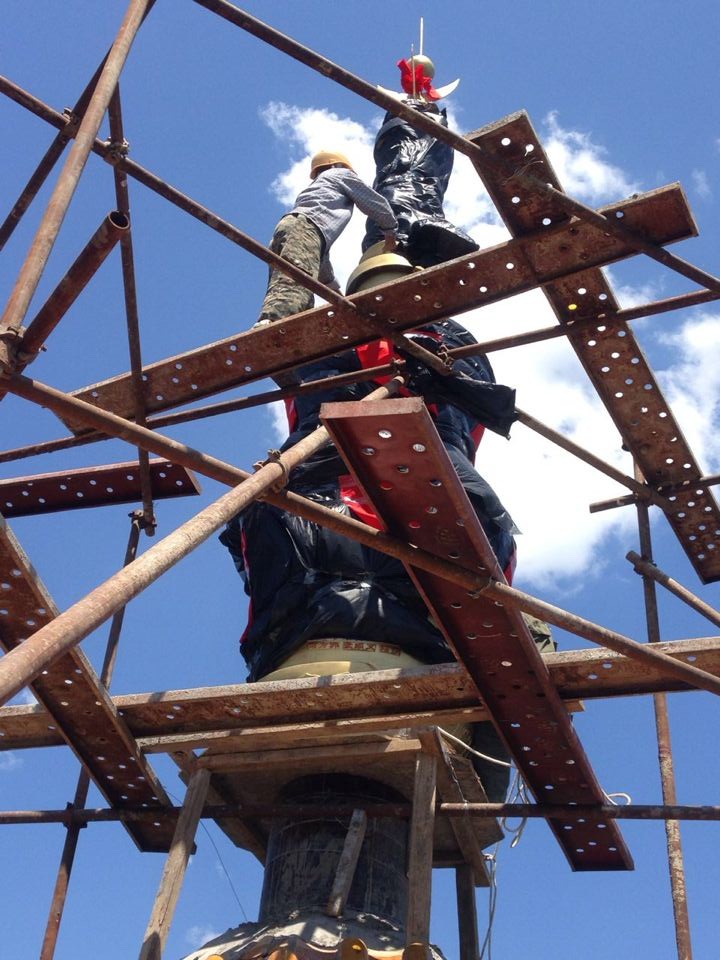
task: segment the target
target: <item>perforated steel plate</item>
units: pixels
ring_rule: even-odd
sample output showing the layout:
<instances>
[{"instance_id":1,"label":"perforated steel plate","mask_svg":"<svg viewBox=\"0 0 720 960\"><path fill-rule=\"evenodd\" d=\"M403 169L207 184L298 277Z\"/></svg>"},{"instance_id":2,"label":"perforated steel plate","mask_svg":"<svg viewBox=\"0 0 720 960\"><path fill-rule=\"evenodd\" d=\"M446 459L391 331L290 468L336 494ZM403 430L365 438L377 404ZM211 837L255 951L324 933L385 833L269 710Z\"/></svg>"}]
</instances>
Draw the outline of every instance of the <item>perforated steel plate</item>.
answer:
<instances>
[{"instance_id":1,"label":"perforated steel plate","mask_svg":"<svg viewBox=\"0 0 720 960\"><path fill-rule=\"evenodd\" d=\"M405 330L494 302L581 269L625 258L635 252L629 244L587 223L574 221L539 228L534 235L505 243L354 296L357 311L338 306L320 308L148 365L143 372L146 385L145 405L148 412L156 412L195 400L376 338L380 332ZM611 213L623 212L626 224L653 241L664 244L693 235L695 229L680 188L672 185L604 209ZM135 406L129 373L74 392L74 396L132 420ZM68 422L70 428L80 432L86 428Z\"/></svg>"},{"instance_id":2,"label":"perforated steel plate","mask_svg":"<svg viewBox=\"0 0 720 960\"><path fill-rule=\"evenodd\" d=\"M672 507L665 514L701 580L706 583L720 579L720 510L711 489L696 482L702 473L629 325L615 318L619 306L601 269L595 267L544 285L544 291L559 321L568 327L568 337L597 392L649 484L685 483L687 488L668 497ZM487 153L516 163L518 171L529 172L535 177L563 190L526 113L518 113L467 136ZM569 222L568 214L557 206L557 202L536 193L512 177L498 177L491 169L475 166L511 233L517 237L535 234L540 227ZM597 318L593 329L572 329L573 319ZM692 236L698 233L693 223Z\"/></svg>"},{"instance_id":3,"label":"perforated steel plate","mask_svg":"<svg viewBox=\"0 0 720 960\"><path fill-rule=\"evenodd\" d=\"M109 505L140 502L141 498L140 474L137 461L91 467L78 470L37 475L0 481L0 511L6 518ZM149 462L152 497L157 500L198 494L201 489L193 474L185 468L167 461L156 459Z\"/></svg>"},{"instance_id":4,"label":"perforated steel plate","mask_svg":"<svg viewBox=\"0 0 720 960\"><path fill-rule=\"evenodd\" d=\"M99 683L91 666L80 650L75 649L64 655L41 673L31 684L31 690L49 714L48 726L51 732L57 731L74 751L108 802L117 808L142 804L160 811L170 803L152 769L141 753L107 692ZM9 652L57 615L57 609L7 524L0 517L0 646ZM158 822L127 822L125 827L140 849L147 851L169 850L174 824L159 817Z\"/></svg>"},{"instance_id":5,"label":"perforated steel plate","mask_svg":"<svg viewBox=\"0 0 720 960\"><path fill-rule=\"evenodd\" d=\"M434 618L477 687L517 765L537 800L565 803L604 803L604 795L550 676L519 611L420 570L408 567ZM391 533L435 554L500 581L504 579L482 529L420 397L376 402L325 404L320 414L341 454ZM548 821L574 870L631 870L633 863L615 821L589 822L583 818Z\"/></svg>"}]
</instances>

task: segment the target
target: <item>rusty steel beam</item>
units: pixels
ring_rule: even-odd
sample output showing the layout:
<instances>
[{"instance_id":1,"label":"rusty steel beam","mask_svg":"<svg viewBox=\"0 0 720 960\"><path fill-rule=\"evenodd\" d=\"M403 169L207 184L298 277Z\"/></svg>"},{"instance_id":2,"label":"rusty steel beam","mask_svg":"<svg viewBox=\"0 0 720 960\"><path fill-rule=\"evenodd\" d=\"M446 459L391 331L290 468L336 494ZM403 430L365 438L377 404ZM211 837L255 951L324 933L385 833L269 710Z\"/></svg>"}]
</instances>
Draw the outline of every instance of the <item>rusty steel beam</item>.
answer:
<instances>
[{"instance_id":1,"label":"rusty steel beam","mask_svg":"<svg viewBox=\"0 0 720 960\"><path fill-rule=\"evenodd\" d=\"M60 511L136 502L140 497L140 474L137 462L126 462L67 471L36 475L0 481L0 510L5 518L43 514ZM160 499L200 494L200 486L191 472L164 459L156 459L150 462L150 478L154 495Z\"/></svg>"},{"instance_id":2,"label":"rusty steel beam","mask_svg":"<svg viewBox=\"0 0 720 960\"><path fill-rule=\"evenodd\" d=\"M289 450L273 459L269 459L259 470L147 551L132 563L115 574L73 606L40 629L0 660L0 703L4 703L18 692L46 666L73 648L115 612L207 539L240 510L279 483L285 484L291 470L329 442L327 431L320 427ZM398 390L403 381L397 377L386 385L377 389L360 403L388 397ZM141 435L152 433L135 424L134 431ZM10 379L15 384L26 379L13 375Z\"/></svg>"},{"instance_id":3,"label":"rusty steel beam","mask_svg":"<svg viewBox=\"0 0 720 960\"><path fill-rule=\"evenodd\" d=\"M720 680L689 664L680 663L630 639L499 582L490 582L487 577L480 577L426 551L416 551L402 540L385 535L371 527L292 493L280 495L267 492L264 497L272 503L388 554L410 562L414 566L476 591L481 590L499 601L509 601L510 605L577 634L589 640L663 668L679 679L711 692L720 693ZM133 442L214 479L233 485L253 475L133 423L51 388L13 373L6 379L9 389L18 395L43 405L57 413L104 430L109 434ZM370 394L362 403L371 400Z\"/></svg>"},{"instance_id":4,"label":"rusty steel beam","mask_svg":"<svg viewBox=\"0 0 720 960\"><path fill-rule=\"evenodd\" d=\"M308 736L317 736L323 723L355 730L360 722L379 730L380 721L391 727L450 723L449 716L462 723L481 716L485 710L465 670L453 663L418 668L336 676L331 683L310 678L134 694L112 697L115 708L120 711L132 735L148 750L172 752L179 737L200 739L214 733L243 733L247 740L271 734L277 740L291 730L308 731ZM660 691L687 691L694 688L659 670L649 671L644 663L603 648L548 653L543 656L553 684L569 710L578 701L588 702L609 697L643 695ZM0 750L61 746L64 742L57 732L47 728L51 721L43 708L28 706L0 707ZM691 663L720 678L720 637L659 643L659 650L675 659Z\"/></svg>"},{"instance_id":5,"label":"rusty steel beam","mask_svg":"<svg viewBox=\"0 0 720 960\"><path fill-rule=\"evenodd\" d=\"M469 158L478 169L506 181L511 178L568 214L590 223L633 245L633 249L640 251L695 282L712 290L720 291L720 279L690 264L635 233L618 220L600 213L565 194L548 180L527 173L527 158L520 163L494 155L467 137L457 134L420 113L376 86L342 68L328 59L224 0L194 0L200 5L371 102L406 121L412 126L449 145Z\"/></svg>"},{"instance_id":6,"label":"rusty steel beam","mask_svg":"<svg viewBox=\"0 0 720 960\"><path fill-rule=\"evenodd\" d=\"M487 590L467 591L416 568L410 560L405 567L449 645L471 677L521 775L538 801L549 792L561 803L601 803L604 794L545 665L516 606L492 600ZM505 584L504 576L421 397L365 404L325 403L320 414L347 466L364 491L372 507L392 534L409 537L416 546L447 556L466 568L491 576L494 589ZM632 859L619 832L607 823L605 835L578 829L571 837L553 820L549 825L573 870L632 870Z\"/></svg>"},{"instance_id":7,"label":"rusty steel beam","mask_svg":"<svg viewBox=\"0 0 720 960\"><path fill-rule=\"evenodd\" d=\"M0 331L19 332L57 236L91 150L111 96L130 50L132 43L146 13L149 0L130 0L123 22L93 91L70 152L61 173L0 321Z\"/></svg>"},{"instance_id":8,"label":"rusty steel beam","mask_svg":"<svg viewBox=\"0 0 720 960\"><path fill-rule=\"evenodd\" d=\"M107 215L60 282L21 336L17 344L18 359L23 367L34 358L42 348L46 340L86 286L129 227L129 220L122 211L116 210Z\"/></svg>"},{"instance_id":9,"label":"rusty steel beam","mask_svg":"<svg viewBox=\"0 0 720 960\"><path fill-rule=\"evenodd\" d=\"M152 768L145 759L105 689L99 684L93 668L81 651L69 650L52 667L38 674L31 682L32 693L50 714L47 723L72 749L108 802L119 807L145 802L156 811L169 802ZM9 661L22 650L30 633L55 622L59 613L50 595L5 521L0 519L0 643L6 652L0 663ZM170 836L151 823L132 833L133 839L142 850L160 850L169 848Z\"/></svg>"},{"instance_id":10,"label":"rusty steel beam","mask_svg":"<svg viewBox=\"0 0 720 960\"><path fill-rule=\"evenodd\" d=\"M595 329L568 327L568 338L625 444L641 467L649 486L688 481L692 486L670 497L672 508L664 513L699 576L706 583L720 579L720 535L713 532L720 528L720 508L709 490L698 485L700 469L630 327L620 316L618 304L603 272L594 266L571 277L565 277L543 285L543 290L561 325L576 316L596 318ZM481 165L475 164L485 186L513 236L533 235L540 225L567 222L567 211L553 200L527 189L522 182L512 177L499 177ZM520 112L471 134L473 141L482 145L485 151L512 159L519 167L527 163L529 155L539 176L561 189L558 179L526 114ZM623 219L623 211L618 208L613 216Z\"/></svg>"},{"instance_id":11,"label":"rusty steel beam","mask_svg":"<svg viewBox=\"0 0 720 960\"><path fill-rule=\"evenodd\" d=\"M487 305L592 266L597 266L631 255L632 248L613 237L577 220L548 228L544 226L527 236L491 247L358 294L351 298L358 310L349 311L340 306L322 307L147 365L148 411L153 412L172 407L342 351L378 337L378 321L401 331ZM685 237L693 229L684 197L676 187L667 187L604 209L621 213L632 226L664 243ZM125 374L75 391L73 395L124 416L133 416L129 376Z\"/></svg>"},{"instance_id":12,"label":"rusty steel beam","mask_svg":"<svg viewBox=\"0 0 720 960\"><path fill-rule=\"evenodd\" d=\"M661 496L666 497L682 492L687 492L690 487L699 487L704 488L720 484L720 474L701 475L695 483L688 481L676 484L661 484L654 488ZM591 503L588 510L593 513L625 506L630 506L638 502L634 494Z\"/></svg>"},{"instance_id":13,"label":"rusty steel beam","mask_svg":"<svg viewBox=\"0 0 720 960\"><path fill-rule=\"evenodd\" d=\"M516 408L517 420L527 427L617 482L631 489L634 493L635 497L649 501L667 511L671 509L671 505L653 489L631 477L624 474L619 470L566 437L525 412Z\"/></svg>"}]
</instances>

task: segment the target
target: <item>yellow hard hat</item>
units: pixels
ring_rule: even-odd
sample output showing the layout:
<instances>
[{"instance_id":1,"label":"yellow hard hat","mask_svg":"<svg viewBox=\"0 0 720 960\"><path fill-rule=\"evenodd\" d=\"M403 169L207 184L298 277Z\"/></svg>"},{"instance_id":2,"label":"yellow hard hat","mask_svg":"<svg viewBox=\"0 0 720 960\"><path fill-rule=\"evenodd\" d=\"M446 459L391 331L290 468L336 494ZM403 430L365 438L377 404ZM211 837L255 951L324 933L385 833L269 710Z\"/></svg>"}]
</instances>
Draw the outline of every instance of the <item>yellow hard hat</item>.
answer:
<instances>
[{"instance_id":1,"label":"yellow hard hat","mask_svg":"<svg viewBox=\"0 0 720 960\"><path fill-rule=\"evenodd\" d=\"M328 167L335 164L341 164L351 170L354 170L349 160L344 154L334 151L320 151L311 158L311 168L310 175L311 179L315 177L320 169L324 167Z\"/></svg>"}]
</instances>

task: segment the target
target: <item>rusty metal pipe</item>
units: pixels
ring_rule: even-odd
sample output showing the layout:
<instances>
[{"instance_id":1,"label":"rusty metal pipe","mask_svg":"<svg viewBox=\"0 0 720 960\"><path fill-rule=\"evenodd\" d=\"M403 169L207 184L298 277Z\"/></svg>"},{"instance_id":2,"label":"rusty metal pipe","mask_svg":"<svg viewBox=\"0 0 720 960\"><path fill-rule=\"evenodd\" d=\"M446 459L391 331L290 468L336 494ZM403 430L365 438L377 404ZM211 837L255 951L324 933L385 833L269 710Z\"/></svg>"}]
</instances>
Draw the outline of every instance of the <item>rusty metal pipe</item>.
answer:
<instances>
[{"instance_id":1,"label":"rusty metal pipe","mask_svg":"<svg viewBox=\"0 0 720 960\"><path fill-rule=\"evenodd\" d=\"M0 229L0 251L2 249L32 201L42 186L55 163L62 153L67 143L76 135L78 118L83 114L107 59L106 55L71 110L65 112L66 127L54 139ZM148 11L155 1L151 0Z\"/></svg>"},{"instance_id":2,"label":"rusty metal pipe","mask_svg":"<svg viewBox=\"0 0 720 960\"><path fill-rule=\"evenodd\" d=\"M675 484L663 484L653 488L662 496L668 496L685 490L689 487L706 487L720 484L720 474L713 474L699 477L691 481L686 480ZM619 507L631 505L637 502L633 494L596 502L590 505L589 509L591 513L598 512Z\"/></svg>"},{"instance_id":3,"label":"rusty metal pipe","mask_svg":"<svg viewBox=\"0 0 720 960\"><path fill-rule=\"evenodd\" d=\"M678 960L692 960L692 947L683 854L679 823L676 819L667 819L665 823L666 842L673 909ZM662 792L664 804L677 805L677 796L667 697L666 693L655 693L653 697ZM646 574L642 574L648 640L650 645L660 642L660 625L654 579ZM648 507L644 504L637 504L638 531L641 551L645 560L652 563L652 541ZM644 479L641 470L636 463L635 472L638 479Z\"/></svg>"},{"instance_id":4,"label":"rusty metal pipe","mask_svg":"<svg viewBox=\"0 0 720 960\"><path fill-rule=\"evenodd\" d=\"M629 551L626 555L626 559L632 563L635 571L645 577L651 578L654 582L659 583L692 608L716 625L720 627L720 612L703 601L651 562L642 557L634 551Z\"/></svg>"},{"instance_id":5,"label":"rusty metal pipe","mask_svg":"<svg viewBox=\"0 0 720 960\"><path fill-rule=\"evenodd\" d=\"M451 802L439 802L436 807L436 814L456 817L490 818L575 819L582 817L587 819L644 820L656 821L669 819L702 822L720 822L720 806L702 805L643 805L639 804L619 805L594 805L580 804L575 806L538 804ZM202 812L202 819L219 819L231 817L252 819L261 816L267 818L282 818L290 815L307 816L348 816L356 809L363 809L369 816L410 818L411 804L379 804L330 805L326 804L298 805L276 803L272 804L220 804L206 805ZM0 811L0 825L55 824L81 824L128 821L164 818L178 818L180 807L168 807L159 812L140 808L61 809Z\"/></svg>"},{"instance_id":6,"label":"rusty metal pipe","mask_svg":"<svg viewBox=\"0 0 720 960\"><path fill-rule=\"evenodd\" d=\"M20 195L0 227L0 250L2 250L26 211L44 183L71 138L63 134L57 134L33 173L28 180Z\"/></svg>"},{"instance_id":7,"label":"rusty metal pipe","mask_svg":"<svg viewBox=\"0 0 720 960\"><path fill-rule=\"evenodd\" d=\"M319 427L289 450L266 463L254 475L234 477L242 482L87 595L0 659L0 704L5 702L20 691L41 670L79 642L165 572L207 539L244 507L268 491L279 482L285 483L291 470L329 442L329 436L325 427ZM403 382L400 377L368 395L366 400L383 399L393 395ZM136 425L127 425L144 437L152 432ZM223 463L196 451L191 452L201 460ZM172 444L180 450L184 445Z\"/></svg>"},{"instance_id":8,"label":"rusty metal pipe","mask_svg":"<svg viewBox=\"0 0 720 960\"><path fill-rule=\"evenodd\" d=\"M501 583L483 578L423 551L413 549L407 544L349 517L343 517L331 510L292 493L265 493L265 499L272 503L412 565L429 571L473 590L481 590L495 599L506 602L599 645L603 645L651 665L655 662L671 675L694 687L720 694L720 679L692 665L681 662L621 635ZM233 485L253 476L244 471L63 393L16 374L12 374L5 378L9 389L18 395L47 407L60 415L74 419L145 448L220 482ZM12 654L18 654L30 645L30 639ZM4 662L9 658L9 653L0 663L0 677Z\"/></svg>"},{"instance_id":9,"label":"rusty metal pipe","mask_svg":"<svg viewBox=\"0 0 720 960\"><path fill-rule=\"evenodd\" d=\"M142 356L132 234L129 230L121 239L121 257L127 333L133 390L135 421L142 425L146 423L145 387L142 371ZM148 536L154 536L156 526L148 452L138 447L138 462L141 498L143 506L143 528ZM109 114L111 141L116 144L124 143L124 132L119 83L112 95L109 106ZM116 165L113 170L117 206L129 219L130 213L130 204L127 174Z\"/></svg>"},{"instance_id":10,"label":"rusty metal pipe","mask_svg":"<svg viewBox=\"0 0 720 960\"><path fill-rule=\"evenodd\" d=\"M481 148L466 138L439 124L314 51L224 0L194 0L198 4L332 80L396 116L403 118L414 127L447 144L468 157L479 167L494 168L540 194L549 198L569 214L594 224L606 232L623 238L636 249L699 284L715 291L720 291L720 279L700 269L639 236L622 225L621 218L608 218L535 177L516 169L514 165L484 152Z\"/></svg>"},{"instance_id":11,"label":"rusty metal pipe","mask_svg":"<svg viewBox=\"0 0 720 960\"><path fill-rule=\"evenodd\" d=\"M35 317L28 326L17 347L20 360L24 365L38 353L49 336L113 249L118 241L129 230L129 220L125 214L117 210L109 213L105 218Z\"/></svg>"},{"instance_id":12,"label":"rusty metal pipe","mask_svg":"<svg viewBox=\"0 0 720 960\"><path fill-rule=\"evenodd\" d=\"M75 819L65 822L67 829L49 912L39 960L51 960L54 956L81 829L87 824L87 820ZM99 678L100 684L109 689L111 684L125 611L123 606L114 614L110 628L103 664ZM83 810L87 800L91 780L87 770L83 768L80 772L73 801L69 808L70 812ZM139 539L139 523L136 517L132 515L130 532L123 565L127 566L135 558Z\"/></svg>"},{"instance_id":13,"label":"rusty metal pipe","mask_svg":"<svg viewBox=\"0 0 720 960\"><path fill-rule=\"evenodd\" d=\"M87 160L110 99L135 36L143 20L149 0L130 0L126 15L99 77L72 147L54 190L0 322L0 330L18 330L23 322Z\"/></svg>"},{"instance_id":14,"label":"rusty metal pipe","mask_svg":"<svg viewBox=\"0 0 720 960\"><path fill-rule=\"evenodd\" d=\"M624 474L619 470L573 442L563 435L537 420L522 410L516 409L518 421L594 468L632 490L636 497L649 501L665 510L670 510L671 506L665 499L652 488Z\"/></svg>"}]
</instances>

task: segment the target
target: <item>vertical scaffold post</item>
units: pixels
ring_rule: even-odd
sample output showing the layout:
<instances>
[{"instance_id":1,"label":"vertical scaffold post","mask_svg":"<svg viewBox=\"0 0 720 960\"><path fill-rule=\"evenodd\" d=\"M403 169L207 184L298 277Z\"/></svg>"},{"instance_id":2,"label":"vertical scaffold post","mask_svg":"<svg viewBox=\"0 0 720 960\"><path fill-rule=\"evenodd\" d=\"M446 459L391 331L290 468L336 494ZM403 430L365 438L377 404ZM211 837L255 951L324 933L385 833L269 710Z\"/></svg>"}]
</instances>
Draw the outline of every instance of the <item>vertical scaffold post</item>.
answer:
<instances>
[{"instance_id":1,"label":"vertical scaffold post","mask_svg":"<svg viewBox=\"0 0 720 960\"><path fill-rule=\"evenodd\" d=\"M692 950L683 855L679 824L678 820L666 820L665 824L678 960L692 960ZM667 702L667 694L657 692L653 697L657 735L659 764L664 805L673 805L677 803L676 787ZM659 618L654 580L643 573L643 581L648 639L652 644L660 640ZM646 503L637 503L637 512L641 555L645 561L652 562L652 544L648 508ZM636 463L635 472L638 479L644 479Z\"/></svg>"},{"instance_id":2,"label":"vertical scaffold post","mask_svg":"<svg viewBox=\"0 0 720 960\"><path fill-rule=\"evenodd\" d=\"M192 775L176 828L140 953L139 960L160 960L167 938L183 882L189 858L193 848L195 834L207 795L211 773L205 769L197 769Z\"/></svg>"},{"instance_id":3,"label":"vertical scaffold post","mask_svg":"<svg viewBox=\"0 0 720 960\"><path fill-rule=\"evenodd\" d=\"M419 943L426 944L429 940L434 825L435 813L437 759L422 750L418 755L415 777L410 836L408 872L409 876L409 893L406 932L408 944Z\"/></svg>"}]
</instances>

